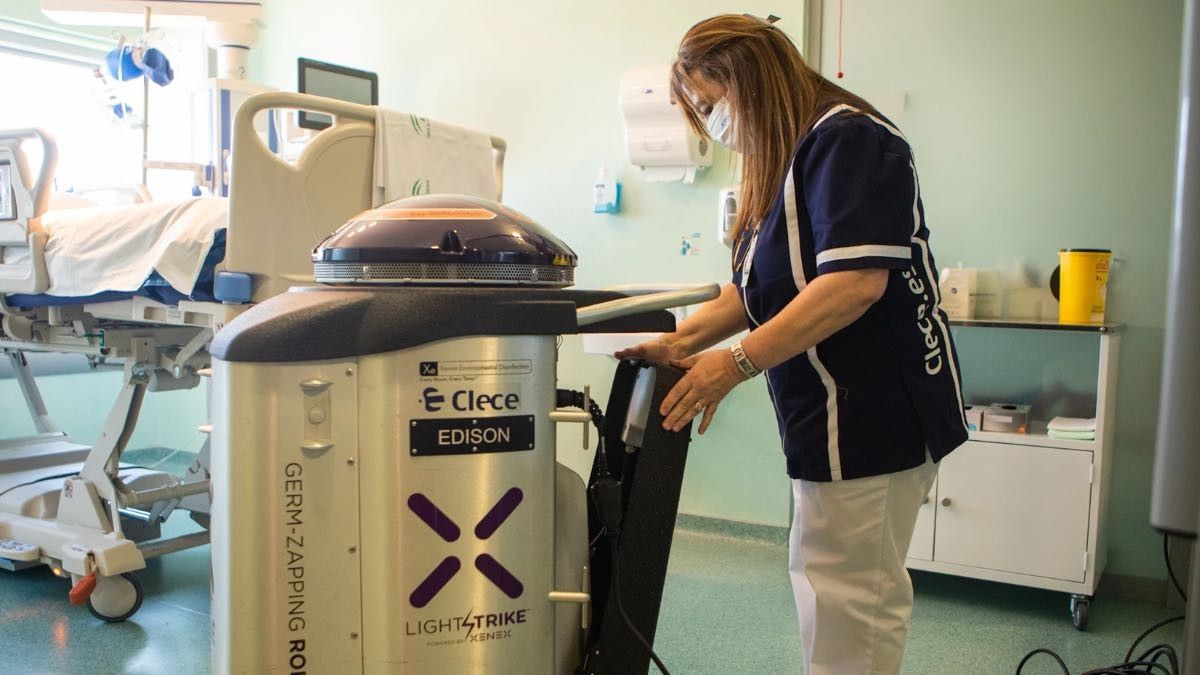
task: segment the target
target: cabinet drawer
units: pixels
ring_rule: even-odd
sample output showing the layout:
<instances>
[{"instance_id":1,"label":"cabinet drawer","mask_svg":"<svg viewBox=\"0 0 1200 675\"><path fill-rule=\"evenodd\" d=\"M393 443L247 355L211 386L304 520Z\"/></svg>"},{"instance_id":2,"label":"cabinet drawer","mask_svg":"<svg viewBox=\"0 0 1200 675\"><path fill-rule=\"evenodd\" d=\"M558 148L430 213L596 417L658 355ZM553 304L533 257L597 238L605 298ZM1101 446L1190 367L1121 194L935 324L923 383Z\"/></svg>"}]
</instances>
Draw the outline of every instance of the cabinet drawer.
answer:
<instances>
[{"instance_id":1,"label":"cabinet drawer","mask_svg":"<svg viewBox=\"0 0 1200 675\"><path fill-rule=\"evenodd\" d=\"M943 562L1072 581L1084 581L1090 510L1092 452L970 441L942 461L939 471L934 559Z\"/></svg>"}]
</instances>

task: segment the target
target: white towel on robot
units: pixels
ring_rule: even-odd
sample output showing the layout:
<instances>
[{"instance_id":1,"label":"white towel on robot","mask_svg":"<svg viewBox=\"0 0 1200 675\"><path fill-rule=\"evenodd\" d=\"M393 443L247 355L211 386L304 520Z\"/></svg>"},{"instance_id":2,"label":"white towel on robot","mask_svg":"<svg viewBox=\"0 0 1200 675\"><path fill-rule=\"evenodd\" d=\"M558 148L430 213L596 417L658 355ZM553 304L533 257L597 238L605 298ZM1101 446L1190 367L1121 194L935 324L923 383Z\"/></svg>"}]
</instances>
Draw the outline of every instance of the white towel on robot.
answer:
<instances>
[{"instance_id":1,"label":"white towel on robot","mask_svg":"<svg viewBox=\"0 0 1200 675\"><path fill-rule=\"evenodd\" d=\"M435 121L412 114L377 107L374 162L374 206L414 195L436 193L451 193L494 199L497 193L494 158L491 137L484 133Z\"/></svg>"},{"instance_id":2,"label":"white towel on robot","mask_svg":"<svg viewBox=\"0 0 1200 675\"><path fill-rule=\"evenodd\" d=\"M228 204L224 198L197 198L179 201L155 202L125 206L81 208L50 211L42 216L41 225L48 234L45 256L50 284L46 294L67 297L84 297L107 291L130 292L139 289L153 271L157 271L173 288L184 294L191 294L217 230L227 226ZM4 262L18 262L6 254Z\"/></svg>"}]
</instances>

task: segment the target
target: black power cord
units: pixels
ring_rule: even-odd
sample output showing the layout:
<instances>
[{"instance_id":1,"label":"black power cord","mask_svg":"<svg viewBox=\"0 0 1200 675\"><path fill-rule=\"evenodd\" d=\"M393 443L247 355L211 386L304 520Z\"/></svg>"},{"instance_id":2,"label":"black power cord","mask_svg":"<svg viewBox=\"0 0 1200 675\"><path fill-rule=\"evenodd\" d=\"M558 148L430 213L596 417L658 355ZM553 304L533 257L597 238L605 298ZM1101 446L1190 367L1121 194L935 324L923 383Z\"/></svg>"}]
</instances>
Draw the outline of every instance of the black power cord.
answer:
<instances>
[{"instance_id":1,"label":"black power cord","mask_svg":"<svg viewBox=\"0 0 1200 675\"><path fill-rule=\"evenodd\" d=\"M618 612L626 626L636 640L649 655L655 665L663 675L670 675L668 670L646 639L636 627L626 612L622 602L619 584L620 569L619 564L619 546L617 534L610 533L607 537L609 542L611 559L610 595L615 599Z\"/></svg>"},{"instance_id":2,"label":"black power cord","mask_svg":"<svg viewBox=\"0 0 1200 675\"><path fill-rule=\"evenodd\" d=\"M558 389L556 393L556 407L570 407L585 410L585 394L578 391ZM601 443L603 442L603 429L605 419L601 407L594 399L589 399L586 409L590 416L593 424L600 435Z\"/></svg>"},{"instance_id":3,"label":"black power cord","mask_svg":"<svg viewBox=\"0 0 1200 675\"><path fill-rule=\"evenodd\" d=\"M1175 588L1183 600L1186 605L1188 597L1182 586L1176 576L1171 564L1170 553L1170 535L1164 532L1163 540L1164 542L1163 549L1168 575Z\"/></svg>"},{"instance_id":4,"label":"black power cord","mask_svg":"<svg viewBox=\"0 0 1200 675\"><path fill-rule=\"evenodd\" d=\"M620 482L611 476L608 466L604 433L604 416L600 407L594 400L590 400L587 409L599 437L596 460L599 477L587 490L596 508L597 516L603 528L597 538L604 536L608 541L611 560L609 597L615 599L617 611L623 622L635 639L648 654L662 675L670 675L669 671L628 615L623 605L619 582L620 572L619 563L620 559L619 540L622 516L622 491ZM585 396L581 392L566 390L557 390L557 403L558 407L570 407L584 409Z\"/></svg>"},{"instance_id":5,"label":"black power cord","mask_svg":"<svg viewBox=\"0 0 1200 675\"><path fill-rule=\"evenodd\" d=\"M1144 631L1132 643L1125 655L1123 663L1084 672L1079 675L1181 675L1179 655L1173 646L1163 643L1152 646L1135 659L1133 657L1138 645L1150 635L1164 626L1185 620L1185 616L1181 615L1160 621ZM1023 668L1031 659L1040 654L1045 654L1054 659L1060 667L1065 675L1071 675L1067 666L1061 657L1053 651L1046 648L1039 648L1028 653L1018 664L1015 675L1021 675ZM1164 535L1164 558L1169 578L1186 603L1187 597L1173 570L1169 553L1169 535ZM1166 663L1159 663L1160 659L1164 659Z\"/></svg>"},{"instance_id":6,"label":"black power cord","mask_svg":"<svg viewBox=\"0 0 1200 675\"><path fill-rule=\"evenodd\" d=\"M1146 630L1133 641L1125 656L1126 661L1129 661L1137 647L1144 639L1157 630L1167 625L1178 622L1183 621L1185 617L1182 615L1163 620L1155 624ZM1154 647L1141 657L1144 658L1160 648L1165 648L1169 650L1174 654L1174 650L1169 645L1161 644Z\"/></svg>"},{"instance_id":7,"label":"black power cord","mask_svg":"<svg viewBox=\"0 0 1200 675\"><path fill-rule=\"evenodd\" d=\"M1038 648L1028 653L1020 662L1017 667L1016 675L1020 675L1026 663L1039 654L1046 654L1055 660L1062 669L1063 673L1070 675L1068 668L1062 658L1056 653L1046 648Z\"/></svg>"}]
</instances>

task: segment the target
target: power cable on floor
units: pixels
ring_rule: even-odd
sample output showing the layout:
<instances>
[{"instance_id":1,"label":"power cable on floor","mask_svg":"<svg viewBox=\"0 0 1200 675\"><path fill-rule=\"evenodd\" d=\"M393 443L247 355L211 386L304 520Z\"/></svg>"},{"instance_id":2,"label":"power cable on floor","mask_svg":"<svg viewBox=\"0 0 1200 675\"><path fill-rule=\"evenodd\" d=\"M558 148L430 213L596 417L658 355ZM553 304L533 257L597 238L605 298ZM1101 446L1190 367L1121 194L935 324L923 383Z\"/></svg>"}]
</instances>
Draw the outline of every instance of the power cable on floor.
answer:
<instances>
[{"instance_id":1,"label":"power cable on floor","mask_svg":"<svg viewBox=\"0 0 1200 675\"><path fill-rule=\"evenodd\" d=\"M1173 646L1165 643L1156 644L1148 649L1135 659L1133 658L1139 644L1156 631L1165 626L1184 620L1185 616L1181 615L1160 621L1144 631L1135 639L1125 654L1124 663L1083 672L1079 675L1181 675L1179 654ZM1018 664L1015 675L1021 675L1025 665L1038 655L1045 654L1054 659L1065 675L1072 675L1065 662L1057 653L1047 648L1039 648L1028 653ZM1173 570L1170 557L1168 536L1164 535L1164 559L1169 578L1185 601L1187 597Z\"/></svg>"}]
</instances>

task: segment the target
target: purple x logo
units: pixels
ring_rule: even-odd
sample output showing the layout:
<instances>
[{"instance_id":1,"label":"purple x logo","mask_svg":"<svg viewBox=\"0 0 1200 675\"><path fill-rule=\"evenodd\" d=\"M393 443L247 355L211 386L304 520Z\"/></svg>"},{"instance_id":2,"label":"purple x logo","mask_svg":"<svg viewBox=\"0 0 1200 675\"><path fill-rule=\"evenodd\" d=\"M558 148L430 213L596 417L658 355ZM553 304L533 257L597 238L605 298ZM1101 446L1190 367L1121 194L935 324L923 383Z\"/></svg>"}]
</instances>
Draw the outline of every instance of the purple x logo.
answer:
<instances>
[{"instance_id":1,"label":"purple x logo","mask_svg":"<svg viewBox=\"0 0 1200 675\"><path fill-rule=\"evenodd\" d=\"M414 492L407 501L410 510L446 542L456 542L462 534L456 523L423 494ZM427 605L461 569L461 562L456 556L446 556L410 595L410 602L414 607L421 608ZM509 489L475 526L475 534L479 540L488 540L516 509L523 499L523 492L518 488L514 487ZM494 584L509 597L515 599L523 594L523 584L498 561L486 552L476 557L475 566L480 573Z\"/></svg>"}]
</instances>

